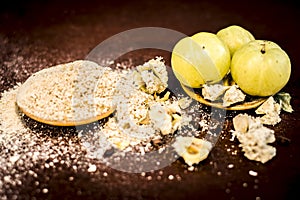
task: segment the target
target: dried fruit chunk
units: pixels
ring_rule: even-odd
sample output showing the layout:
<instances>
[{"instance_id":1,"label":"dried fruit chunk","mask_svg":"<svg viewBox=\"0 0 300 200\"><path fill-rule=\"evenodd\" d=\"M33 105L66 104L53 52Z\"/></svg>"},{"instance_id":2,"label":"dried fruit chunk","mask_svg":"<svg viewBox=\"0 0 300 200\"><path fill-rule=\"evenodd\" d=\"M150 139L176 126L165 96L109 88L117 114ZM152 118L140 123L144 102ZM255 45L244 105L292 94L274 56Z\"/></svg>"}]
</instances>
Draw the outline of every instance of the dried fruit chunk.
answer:
<instances>
[{"instance_id":1,"label":"dried fruit chunk","mask_svg":"<svg viewBox=\"0 0 300 200\"><path fill-rule=\"evenodd\" d=\"M185 137L179 136L181 137L177 137L175 142L173 146L178 154L179 155L180 155L189 166L192 166L193 164L197 164L201 161L207 158L208 155L212 148L212 144L208 141L201 139L190 137Z\"/></svg>"},{"instance_id":2,"label":"dried fruit chunk","mask_svg":"<svg viewBox=\"0 0 300 200\"><path fill-rule=\"evenodd\" d=\"M167 112L166 108L161 105L158 103L150 107L149 114L150 119L156 129L159 129L163 135L166 135L171 133L172 131L172 118Z\"/></svg>"},{"instance_id":3,"label":"dried fruit chunk","mask_svg":"<svg viewBox=\"0 0 300 200\"><path fill-rule=\"evenodd\" d=\"M160 93L164 91L167 88L168 76L164 62L162 61L162 57L156 57L156 59L152 59L142 65L137 66L136 69L137 71L134 72L134 79L136 86L140 89L144 89L148 94Z\"/></svg>"},{"instance_id":4,"label":"dried fruit chunk","mask_svg":"<svg viewBox=\"0 0 300 200\"><path fill-rule=\"evenodd\" d=\"M272 96L268 98L262 105L257 108L255 112L257 113L255 114L266 114L275 113L280 114L280 108L281 110L280 104L276 103L273 97Z\"/></svg>"},{"instance_id":5,"label":"dried fruit chunk","mask_svg":"<svg viewBox=\"0 0 300 200\"><path fill-rule=\"evenodd\" d=\"M274 125L280 122L281 120L280 116L279 116L281 108L280 104L276 103L273 97L271 96L259 107L255 110L256 114L264 114L263 116L258 118L261 122L261 123L269 125Z\"/></svg>"},{"instance_id":6,"label":"dried fruit chunk","mask_svg":"<svg viewBox=\"0 0 300 200\"><path fill-rule=\"evenodd\" d=\"M220 84L216 84L210 85L204 84L202 90L202 92L203 98L208 100L213 101L217 100L220 96L224 94L225 91L229 88L228 86L224 86Z\"/></svg>"},{"instance_id":7,"label":"dried fruit chunk","mask_svg":"<svg viewBox=\"0 0 300 200\"><path fill-rule=\"evenodd\" d=\"M258 161L264 163L268 161L273 158L276 154L276 148L269 145L269 143L275 142L275 138L274 131L262 125L259 119L257 119L246 114L240 114L233 118L235 131L233 131L233 136L237 137L240 143L239 147L242 147L244 154L248 159Z\"/></svg>"},{"instance_id":8,"label":"dried fruit chunk","mask_svg":"<svg viewBox=\"0 0 300 200\"><path fill-rule=\"evenodd\" d=\"M244 101L246 96L242 91L237 88L240 88L236 85L232 85L225 93L223 99L223 106L226 107L227 107L233 104Z\"/></svg>"},{"instance_id":9,"label":"dried fruit chunk","mask_svg":"<svg viewBox=\"0 0 300 200\"><path fill-rule=\"evenodd\" d=\"M233 118L233 122L234 128L235 130L241 133L246 133L248 131L249 125L249 119L248 115L237 115L237 116Z\"/></svg>"},{"instance_id":10,"label":"dried fruit chunk","mask_svg":"<svg viewBox=\"0 0 300 200\"><path fill-rule=\"evenodd\" d=\"M291 97L289 93L281 92L279 93L277 93L275 97L279 102L279 103L284 111L289 112L289 113L293 112L293 109L290 103L291 99Z\"/></svg>"}]
</instances>

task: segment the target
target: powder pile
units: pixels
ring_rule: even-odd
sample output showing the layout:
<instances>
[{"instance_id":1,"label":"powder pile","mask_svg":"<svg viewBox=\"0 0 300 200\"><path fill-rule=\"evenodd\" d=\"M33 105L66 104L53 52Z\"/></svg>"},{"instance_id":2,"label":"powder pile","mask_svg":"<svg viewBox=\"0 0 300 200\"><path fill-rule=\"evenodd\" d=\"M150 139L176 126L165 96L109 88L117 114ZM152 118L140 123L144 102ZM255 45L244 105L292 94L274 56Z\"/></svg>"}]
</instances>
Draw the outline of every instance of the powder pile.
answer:
<instances>
[{"instance_id":1,"label":"powder pile","mask_svg":"<svg viewBox=\"0 0 300 200\"><path fill-rule=\"evenodd\" d=\"M118 83L119 77L119 73L114 71L110 68L106 67L102 67L93 62L84 60L76 61L51 67L40 71L28 78L24 84L20 86L20 91L17 96L17 102L19 107L26 113L37 118L46 121L71 122L79 122L87 119L94 118L99 115L112 111L112 97L116 83Z\"/></svg>"}]
</instances>

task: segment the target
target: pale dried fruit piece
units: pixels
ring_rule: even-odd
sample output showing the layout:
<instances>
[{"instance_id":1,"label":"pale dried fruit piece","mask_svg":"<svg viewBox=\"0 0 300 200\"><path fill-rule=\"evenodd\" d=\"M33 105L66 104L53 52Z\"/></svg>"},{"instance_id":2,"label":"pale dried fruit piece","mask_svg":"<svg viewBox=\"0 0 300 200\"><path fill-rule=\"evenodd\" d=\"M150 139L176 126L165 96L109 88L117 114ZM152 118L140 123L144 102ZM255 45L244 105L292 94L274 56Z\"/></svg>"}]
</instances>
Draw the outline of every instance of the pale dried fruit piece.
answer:
<instances>
[{"instance_id":1,"label":"pale dried fruit piece","mask_svg":"<svg viewBox=\"0 0 300 200\"><path fill-rule=\"evenodd\" d=\"M130 140L128 138L127 140L121 137L110 137L112 138L108 138L108 141L112 144L117 148L120 150L123 150L127 148L130 144Z\"/></svg>"},{"instance_id":2,"label":"pale dried fruit piece","mask_svg":"<svg viewBox=\"0 0 300 200\"><path fill-rule=\"evenodd\" d=\"M274 114L267 114L259 118L262 124L270 125L274 125L278 124L281 120L280 116L276 114L272 113Z\"/></svg>"},{"instance_id":3,"label":"pale dried fruit piece","mask_svg":"<svg viewBox=\"0 0 300 200\"><path fill-rule=\"evenodd\" d=\"M245 153L244 152L244 156L251 160L257 161L263 163L263 164L272 159L276 154L276 148L272 146L268 145L259 146L259 145L254 146L241 144L242 145L240 145Z\"/></svg>"},{"instance_id":4,"label":"pale dried fruit piece","mask_svg":"<svg viewBox=\"0 0 300 200\"><path fill-rule=\"evenodd\" d=\"M137 71L134 72L134 82L136 86L140 89L141 89L150 94L159 93L163 92L167 87L168 77L165 64L162 60L164 58L160 57L156 57L156 59L152 59L142 65L137 66L136 69Z\"/></svg>"},{"instance_id":5,"label":"pale dried fruit piece","mask_svg":"<svg viewBox=\"0 0 300 200\"><path fill-rule=\"evenodd\" d=\"M178 107L178 102L167 103L163 105L159 102L156 102L151 105L149 109L148 116L149 114L149 120L154 128L160 131L162 135L166 135L174 133L180 126L181 124L182 116L180 116L181 110L179 106Z\"/></svg>"},{"instance_id":6,"label":"pale dried fruit piece","mask_svg":"<svg viewBox=\"0 0 300 200\"><path fill-rule=\"evenodd\" d=\"M257 108L255 112L257 113L255 114L268 114L272 113L276 112L274 113L280 114L280 108L281 110L280 104L276 103L273 97L272 96L268 98L262 105Z\"/></svg>"},{"instance_id":7,"label":"pale dried fruit piece","mask_svg":"<svg viewBox=\"0 0 300 200\"><path fill-rule=\"evenodd\" d=\"M225 93L223 99L223 106L226 107L227 107L233 104L244 101L246 96L239 88L238 85L232 85Z\"/></svg>"},{"instance_id":8,"label":"pale dried fruit piece","mask_svg":"<svg viewBox=\"0 0 300 200\"><path fill-rule=\"evenodd\" d=\"M234 128L235 130L242 133L246 133L248 131L249 125L249 116L245 114L240 114L233 118L233 122Z\"/></svg>"},{"instance_id":9,"label":"pale dried fruit piece","mask_svg":"<svg viewBox=\"0 0 300 200\"><path fill-rule=\"evenodd\" d=\"M202 90L202 92L203 98L211 101L215 101L215 100L219 99L220 96L223 95L225 91L229 88L228 86L224 86L220 84L216 84L210 85L204 84Z\"/></svg>"},{"instance_id":10,"label":"pale dried fruit piece","mask_svg":"<svg viewBox=\"0 0 300 200\"><path fill-rule=\"evenodd\" d=\"M182 116L179 115L175 113L176 114L172 114L172 120L173 118L172 125L173 129L172 132L173 132L178 129L180 128L182 120Z\"/></svg>"},{"instance_id":11,"label":"pale dried fruit piece","mask_svg":"<svg viewBox=\"0 0 300 200\"><path fill-rule=\"evenodd\" d=\"M281 120L280 116L279 116L281 108L281 105L275 102L274 98L271 96L259 107L255 110L256 114L264 114L264 116L258 118L260 119L261 123L269 125L274 125L280 122Z\"/></svg>"},{"instance_id":12,"label":"pale dried fruit piece","mask_svg":"<svg viewBox=\"0 0 300 200\"><path fill-rule=\"evenodd\" d=\"M168 113L165 107L164 107L158 103L150 107L149 113L149 117L155 128L161 131L162 134L165 135L170 134L172 131L172 118Z\"/></svg>"},{"instance_id":13,"label":"pale dried fruit piece","mask_svg":"<svg viewBox=\"0 0 300 200\"><path fill-rule=\"evenodd\" d=\"M179 155L184 159L185 163L192 167L193 164L197 164L201 161L207 158L208 155L212 148L212 144L208 141L201 139L190 137L185 137L179 136L181 137L177 137L175 142L173 146L178 154Z\"/></svg>"},{"instance_id":14,"label":"pale dried fruit piece","mask_svg":"<svg viewBox=\"0 0 300 200\"><path fill-rule=\"evenodd\" d=\"M289 93L281 92L279 94L278 92L275 96L275 97L279 102L279 103L284 111L289 112L289 113L293 112L293 109L290 103L291 99L291 97Z\"/></svg>"},{"instance_id":15,"label":"pale dried fruit piece","mask_svg":"<svg viewBox=\"0 0 300 200\"><path fill-rule=\"evenodd\" d=\"M233 120L235 124L234 126L237 130L233 131L233 136L236 136L240 143L239 147L242 147L244 154L248 159L258 161L264 163L268 161L273 158L276 154L276 148L269 145L269 143L275 142L275 138L274 131L264 126L260 121L260 120L250 116L246 114L238 114ZM248 123L248 129L245 133L245 127Z\"/></svg>"}]
</instances>

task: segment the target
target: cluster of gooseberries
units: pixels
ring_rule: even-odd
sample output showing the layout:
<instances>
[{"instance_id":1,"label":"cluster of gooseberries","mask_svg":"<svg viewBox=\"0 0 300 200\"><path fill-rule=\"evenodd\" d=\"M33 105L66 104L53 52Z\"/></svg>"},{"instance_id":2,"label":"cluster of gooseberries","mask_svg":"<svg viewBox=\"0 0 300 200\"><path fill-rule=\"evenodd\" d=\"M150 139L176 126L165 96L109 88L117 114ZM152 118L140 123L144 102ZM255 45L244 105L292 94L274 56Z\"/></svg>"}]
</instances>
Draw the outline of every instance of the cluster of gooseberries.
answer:
<instances>
[{"instance_id":1,"label":"cluster of gooseberries","mask_svg":"<svg viewBox=\"0 0 300 200\"><path fill-rule=\"evenodd\" d=\"M204 32L200 32L188 37L181 39L175 46L173 50L171 60L172 68L177 79L184 85L193 88L200 88L204 84L212 84L221 81L226 75L230 73L234 82L239 86L242 91L251 96L270 96L279 92L287 83L290 77L291 71L291 63L288 55L281 47L272 41L255 39L253 35L246 29L237 25L233 25L222 29L216 33Z\"/></svg>"}]
</instances>

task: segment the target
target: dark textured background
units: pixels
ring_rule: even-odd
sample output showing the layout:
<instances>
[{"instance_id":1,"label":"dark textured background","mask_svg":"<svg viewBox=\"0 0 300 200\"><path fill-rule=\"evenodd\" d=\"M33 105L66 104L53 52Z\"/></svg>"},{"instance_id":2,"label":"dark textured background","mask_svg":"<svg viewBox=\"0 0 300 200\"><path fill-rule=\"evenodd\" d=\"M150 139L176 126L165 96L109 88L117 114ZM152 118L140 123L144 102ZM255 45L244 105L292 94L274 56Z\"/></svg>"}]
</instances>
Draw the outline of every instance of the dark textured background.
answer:
<instances>
[{"instance_id":1,"label":"dark textured background","mask_svg":"<svg viewBox=\"0 0 300 200\"><path fill-rule=\"evenodd\" d=\"M257 1L218 1L214 0L206 1L163 0L159 1L95 1L87 0L82 1L34 0L14 1L3 0L0 6L0 92L10 88L18 82L22 82L33 73L45 67L78 59L82 59L100 42L117 33L134 28L149 26L169 28L190 35L200 31L216 32L221 28L234 24L240 25L252 32L257 39L265 39L273 41L280 45L290 56L292 64L292 73L290 81L284 90L292 95L292 104L295 112L291 114L283 113L281 123L273 128L278 136L283 136L289 138L291 142L288 146L278 142L276 145L278 153L272 161L264 165L249 161L242 157L238 158L229 157L224 147L228 141L223 140L214 148L208 161L201 166L199 172L183 173L184 169L180 164L176 163L164 169L165 173L181 174L182 181L148 181L137 175L123 174L124 183L117 180L114 186L114 179L95 182L86 174L75 174L77 181L71 185L65 178L71 173L67 170L54 173L50 171L44 173L52 178L48 185L50 193L46 196L35 197L52 199L65 197L69 199L76 198L78 189L82 190L81 198L91 199L112 198L207 199L254 199L259 196L263 199L299 199L300 161L299 157L300 149L300 112L300 93L299 24L300 13L298 5L292 1L277 0ZM254 169L260 173L256 179L248 175L249 169ZM227 164L232 162L235 166L234 170L226 170ZM219 165L211 168L209 161L213 161ZM22 190L33 193L30 187ZM232 190L228 195L225 191L228 187ZM221 176L217 174L218 169L224 172ZM247 187L242 186L244 182L248 183ZM259 188L253 188L256 183ZM144 58L145 54L139 57Z\"/></svg>"}]
</instances>

